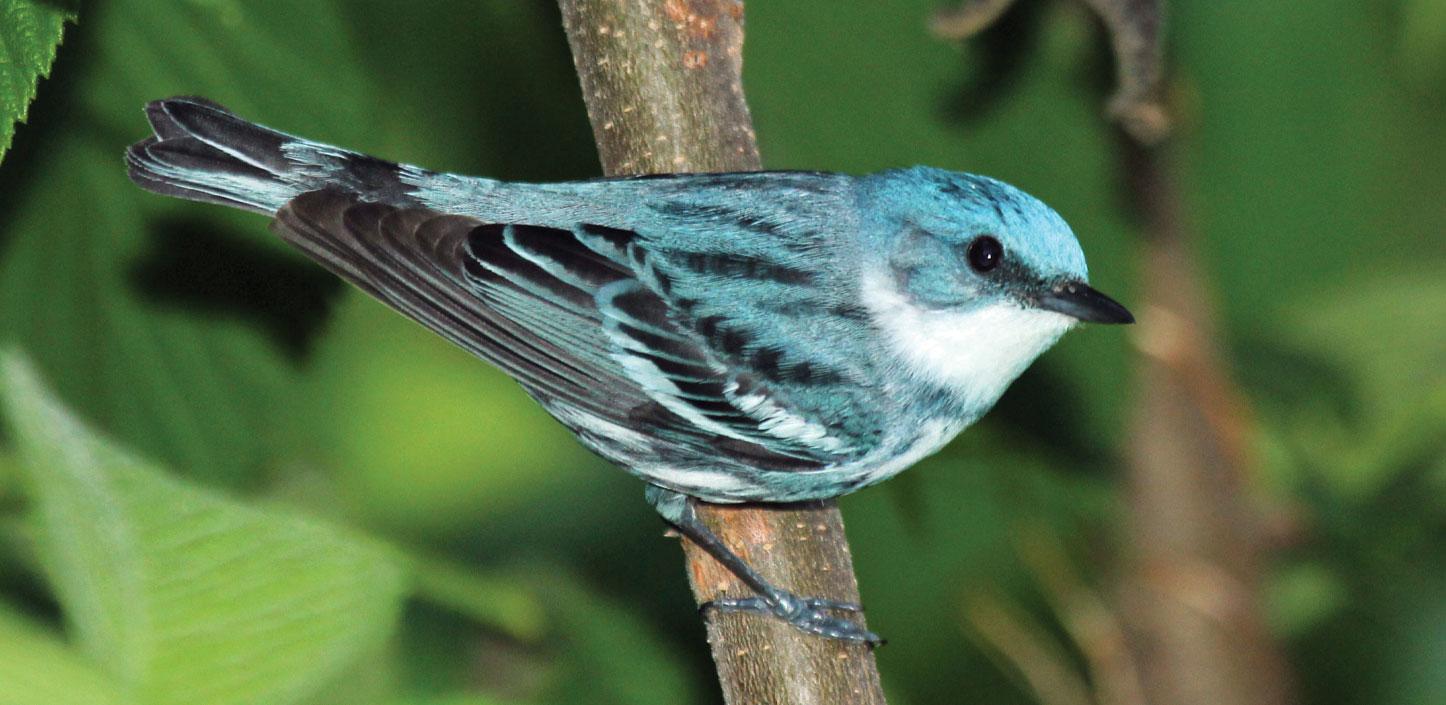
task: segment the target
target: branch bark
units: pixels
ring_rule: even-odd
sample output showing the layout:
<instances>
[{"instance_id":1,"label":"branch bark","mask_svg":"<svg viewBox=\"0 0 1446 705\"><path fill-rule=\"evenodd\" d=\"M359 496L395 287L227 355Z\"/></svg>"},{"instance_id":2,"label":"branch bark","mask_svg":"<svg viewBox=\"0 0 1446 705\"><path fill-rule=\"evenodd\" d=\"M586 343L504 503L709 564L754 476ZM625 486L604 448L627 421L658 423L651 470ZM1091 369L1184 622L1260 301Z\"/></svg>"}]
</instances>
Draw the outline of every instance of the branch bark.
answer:
<instances>
[{"instance_id":1,"label":"branch bark","mask_svg":"<svg viewBox=\"0 0 1446 705\"><path fill-rule=\"evenodd\" d=\"M1131 567L1122 586L1121 600L1136 640L1144 687L1152 701L1185 705L1284 705L1293 702L1288 668L1263 619L1261 584L1267 557L1260 513L1250 500L1249 407L1226 370L1207 288L1194 253L1193 233L1183 217L1178 189L1162 150L1123 139L1124 168L1144 234L1142 309L1136 339L1140 388L1127 452L1131 515Z\"/></svg>"},{"instance_id":2,"label":"branch bark","mask_svg":"<svg viewBox=\"0 0 1446 705\"><path fill-rule=\"evenodd\" d=\"M731 0L558 0L604 170L609 174L756 170L761 166L753 126L741 86L742 3ZM726 702L738 705L795 704L856 705L885 703L874 658L870 648L806 635L777 620L745 614L712 614L706 628ZM770 580L799 594L858 602L857 585L839 511L832 502L806 506L772 507L700 505L700 516L712 530ZM749 596L747 588L700 550L685 541L689 580L699 604L722 596Z\"/></svg>"}]
</instances>

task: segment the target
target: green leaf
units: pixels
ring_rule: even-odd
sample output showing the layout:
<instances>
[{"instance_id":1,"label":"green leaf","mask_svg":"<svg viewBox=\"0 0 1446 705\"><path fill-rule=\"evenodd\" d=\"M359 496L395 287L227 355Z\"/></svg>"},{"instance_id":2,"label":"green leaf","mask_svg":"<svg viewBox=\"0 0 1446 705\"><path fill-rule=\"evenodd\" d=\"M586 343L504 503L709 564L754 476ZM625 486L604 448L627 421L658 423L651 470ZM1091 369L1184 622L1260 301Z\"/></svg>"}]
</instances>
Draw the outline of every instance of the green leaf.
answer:
<instances>
[{"instance_id":1,"label":"green leaf","mask_svg":"<svg viewBox=\"0 0 1446 705\"><path fill-rule=\"evenodd\" d=\"M255 509L171 478L87 429L44 388L29 364L12 354L0 357L4 407L34 507L40 553L79 648L146 705L285 705L314 694L361 658L374 653L391 633L405 588L400 559L390 551L339 529L280 511Z\"/></svg>"},{"instance_id":2,"label":"green leaf","mask_svg":"<svg viewBox=\"0 0 1446 705\"><path fill-rule=\"evenodd\" d=\"M60 636L0 607L0 705L117 705L124 701L116 684L66 645Z\"/></svg>"},{"instance_id":3,"label":"green leaf","mask_svg":"<svg viewBox=\"0 0 1446 705\"><path fill-rule=\"evenodd\" d=\"M0 160L4 155L13 139L15 122L24 120L29 104L35 97L38 80L48 74L62 36L64 22L76 16L59 3L34 0L0 0Z\"/></svg>"}]
</instances>

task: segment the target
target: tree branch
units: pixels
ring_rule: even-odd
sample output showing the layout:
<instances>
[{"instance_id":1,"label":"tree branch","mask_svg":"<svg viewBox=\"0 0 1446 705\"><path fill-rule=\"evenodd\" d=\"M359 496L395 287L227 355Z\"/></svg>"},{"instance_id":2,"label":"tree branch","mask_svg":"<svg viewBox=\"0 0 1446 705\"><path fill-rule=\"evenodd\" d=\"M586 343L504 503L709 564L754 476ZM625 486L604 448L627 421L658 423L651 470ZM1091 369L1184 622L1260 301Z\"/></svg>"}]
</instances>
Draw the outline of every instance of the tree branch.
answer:
<instances>
[{"instance_id":1,"label":"tree branch","mask_svg":"<svg viewBox=\"0 0 1446 705\"><path fill-rule=\"evenodd\" d=\"M1144 263L1139 326L1134 332L1140 386L1127 450L1130 499L1130 569L1121 586L1122 613L1129 621L1146 701L1182 705L1286 705L1294 701L1289 670L1264 621L1260 585L1267 557L1258 514L1249 497L1248 404L1227 371L1206 281L1194 251L1197 234L1188 221L1165 141L1171 125L1161 96L1167 93L1162 56L1163 0L1081 0L1101 18L1110 36L1117 64L1117 87L1108 110L1120 129L1121 173L1143 236ZM1015 0L964 0L960 6L934 16L934 30L943 37L960 38L983 31Z\"/></svg>"},{"instance_id":2,"label":"tree branch","mask_svg":"<svg viewBox=\"0 0 1446 705\"><path fill-rule=\"evenodd\" d=\"M742 3L731 0L558 0L605 172L612 174L757 170L760 164L753 128L741 85ZM737 705L794 704L860 705L885 703L873 655L867 646L808 636L775 619L743 614L714 614L708 622L709 638L726 702ZM799 594L857 602L857 586L839 512L833 503L775 508L700 506L701 518L718 536L768 578ZM749 591L716 562L685 541L691 585L699 603L722 596L749 596Z\"/></svg>"}]
</instances>

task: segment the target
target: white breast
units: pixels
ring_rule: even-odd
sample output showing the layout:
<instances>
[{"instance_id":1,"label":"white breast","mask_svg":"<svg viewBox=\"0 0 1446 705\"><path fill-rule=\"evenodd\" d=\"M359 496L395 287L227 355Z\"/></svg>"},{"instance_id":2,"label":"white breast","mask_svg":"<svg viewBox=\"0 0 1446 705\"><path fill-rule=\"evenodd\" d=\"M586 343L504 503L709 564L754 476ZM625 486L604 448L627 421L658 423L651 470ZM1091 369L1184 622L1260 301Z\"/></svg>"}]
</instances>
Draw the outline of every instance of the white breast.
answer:
<instances>
[{"instance_id":1,"label":"white breast","mask_svg":"<svg viewBox=\"0 0 1446 705\"><path fill-rule=\"evenodd\" d=\"M1059 313L1025 308L1009 303L1000 303L963 311L927 309L916 304L900 291L892 277L882 271L865 275L862 291L863 302L892 352L907 370L922 379L951 388L972 404L990 406L1026 367L1075 323L1074 319Z\"/></svg>"}]
</instances>

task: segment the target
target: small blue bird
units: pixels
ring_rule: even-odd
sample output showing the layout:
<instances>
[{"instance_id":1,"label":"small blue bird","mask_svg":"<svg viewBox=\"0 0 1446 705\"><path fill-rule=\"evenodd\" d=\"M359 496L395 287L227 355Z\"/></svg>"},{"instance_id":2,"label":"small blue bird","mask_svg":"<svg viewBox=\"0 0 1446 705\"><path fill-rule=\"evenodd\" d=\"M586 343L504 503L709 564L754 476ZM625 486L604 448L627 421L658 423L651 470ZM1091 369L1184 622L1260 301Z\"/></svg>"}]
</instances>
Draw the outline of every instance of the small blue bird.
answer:
<instances>
[{"instance_id":1,"label":"small blue bird","mask_svg":"<svg viewBox=\"0 0 1446 705\"><path fill-rule=\"evenodd\" d=\"M126 156L130 178L147 191L274 215L274 231L328 269L453 342L504 370L589 448L647 482L647 498L668 522L735 573L757 596L717 601L713 608L770 613L812 634L877 644L878 637L844 616L857 605L795 595L773 585L729 549L695 517L694 501L791 503L837 497L887 479L938 450L987 411L1031 362L1077 322L1132 323L1128 310L1088 286L1084 256L1071 230L1053 210L1017 189L990 178L920 167L861 176L814 172L679 174L548 184L520 184L427 171L308 141L247 122L205 99L178 96L146 106L154 136L132 146Z\"/></svg>"}]
</instances>

